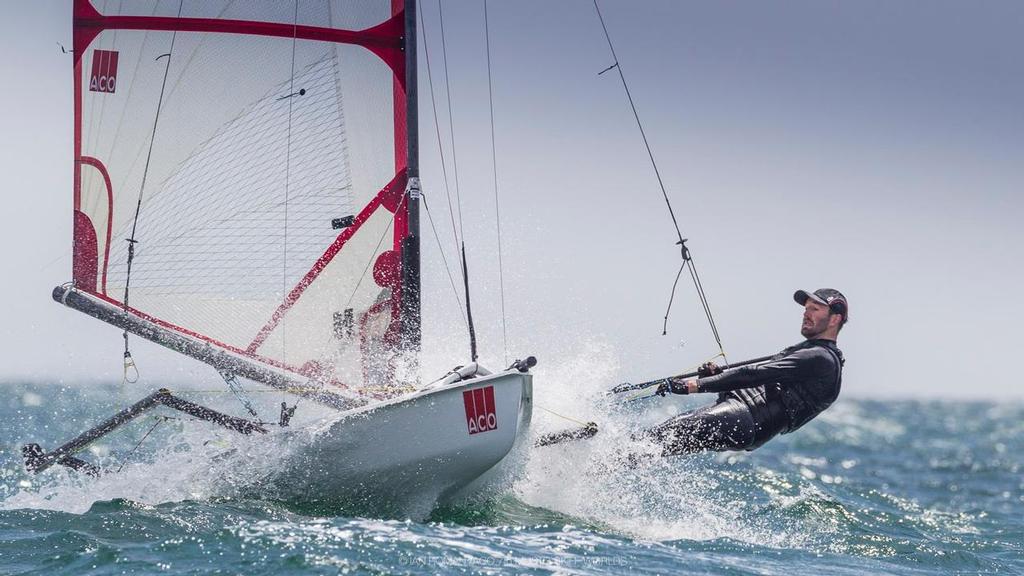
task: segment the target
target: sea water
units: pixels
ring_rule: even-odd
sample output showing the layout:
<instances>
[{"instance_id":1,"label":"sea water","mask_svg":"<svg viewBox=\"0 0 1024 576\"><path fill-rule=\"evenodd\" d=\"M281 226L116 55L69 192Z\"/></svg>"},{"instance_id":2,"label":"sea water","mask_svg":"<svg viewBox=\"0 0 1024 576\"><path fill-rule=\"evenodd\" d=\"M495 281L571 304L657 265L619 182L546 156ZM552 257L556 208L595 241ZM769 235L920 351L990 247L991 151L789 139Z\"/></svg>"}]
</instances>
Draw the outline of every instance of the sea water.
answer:
<instances>
[{"instance_id":1,"label":"sea water","mask_svg":"<svg viewBox=\"0 0 1024 576\"><path fill-rule=\"evenodd\" d=\"M34 477L21 469L20 446L33 440L52 448L123 406L119 386L80 382L53 384L8 382L0 387L0 574L624 574L710 573L717 574L943 574L1024 573L1024 405L972 402L870 401L842 398L818 420L751 453L703 454L689 457L651 460L634 468L623 466L623 453L650 449L629 441L629 433L710 398L645 399L624 404L604 398L599 391L609 383L594 377L593 361L585 369L569 364L537 374L534 435L575 425L570 419L599 421L601 432L591 440L527 451L516 464L519 473L481 500L442 507L410 518L394 512L356 515L293 499L281 500L251 484L253 469L274 470L273 450L249 458L247 474L232 474L243 463L210 461L219 441L215 430L168 421L139 443L157 420L147 417L123 430L121 439L83 456L123 470L96 480L56 468Z\"/></svg>"}]
</instances>

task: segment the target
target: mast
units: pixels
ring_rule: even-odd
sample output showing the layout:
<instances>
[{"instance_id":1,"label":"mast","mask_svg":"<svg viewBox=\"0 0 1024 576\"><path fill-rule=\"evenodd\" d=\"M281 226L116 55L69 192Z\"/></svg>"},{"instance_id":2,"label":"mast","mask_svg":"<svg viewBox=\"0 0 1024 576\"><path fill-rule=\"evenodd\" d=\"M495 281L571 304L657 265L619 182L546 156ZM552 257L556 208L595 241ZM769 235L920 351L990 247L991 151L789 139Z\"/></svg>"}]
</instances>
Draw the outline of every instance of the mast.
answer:
<instances>
[{"instance_id":1,"label":"mast","mask_svg":"<svg viewBox=\"0 0 1024 576\"><path fill-rule=\"evenodd\" d=\"M417 78L417 12L416 0L405 0L404 13L404 36L407 140L407 173L408 179L406 204L408 228L408 235L403 241L401 249L402 264L401 333L403 349L414 354L419 354L421 339L421 294L419 208L420 194L418 148L418 101Z\"/></svg>"}]
</instances>

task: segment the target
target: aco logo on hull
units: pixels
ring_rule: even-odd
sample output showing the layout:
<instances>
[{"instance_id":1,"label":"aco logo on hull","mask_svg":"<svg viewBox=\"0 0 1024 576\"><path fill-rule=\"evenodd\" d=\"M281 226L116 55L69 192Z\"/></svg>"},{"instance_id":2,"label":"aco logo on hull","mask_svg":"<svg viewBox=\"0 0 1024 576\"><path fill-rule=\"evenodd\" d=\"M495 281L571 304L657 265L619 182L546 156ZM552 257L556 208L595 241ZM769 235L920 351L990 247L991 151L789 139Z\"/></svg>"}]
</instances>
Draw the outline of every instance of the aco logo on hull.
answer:
<instances>
[{"instance_id":1,"label":"aco logo on hull","mask_svg":"<svg viewBox=\"0 0 1024 576\"><path fill-rule=\"evenodd\" d=\"M95 92L114 93L116 87L117 75L118 51L98 50L93 50L92 65L91 73L89 83L89 90Z\"/></svg>"},{"instance_id":2,"label":"aco logo on hull","mask_svg":"<svg viewBox=\"0 0 1024 576\"><path fill-rule=\"evenodd\" d=\"M464 391L463 396L468 429L470 435L497 429L498 425L496 417L496 411L493 385L487 387Z\"/></svg>"}]
</instances>

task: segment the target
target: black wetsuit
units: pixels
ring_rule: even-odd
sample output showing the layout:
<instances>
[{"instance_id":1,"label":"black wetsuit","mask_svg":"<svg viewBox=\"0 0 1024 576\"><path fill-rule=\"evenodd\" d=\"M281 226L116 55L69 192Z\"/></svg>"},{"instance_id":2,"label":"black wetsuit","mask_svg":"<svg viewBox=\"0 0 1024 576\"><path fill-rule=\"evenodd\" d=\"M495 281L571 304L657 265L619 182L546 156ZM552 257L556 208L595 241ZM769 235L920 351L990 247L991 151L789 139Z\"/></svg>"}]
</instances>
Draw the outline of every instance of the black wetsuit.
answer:
<instances>
[{"instance_id":1,"label":"black wetsuit","mask_svg":"<svg viewBox=\"0 0 1024 576\"><path fill-rule=\"evenodd\" d=\"M718 402L679 415L649 430L647 434L664 445L664 454L668 455L710 450L754 450L776 435L792 432L805 424L831 405L839 395L844 358L832 340L814 339L785 349L764 364L728 370L720 374L698 379L698 392L719 392Z\"/></svg>"}]
</instances>

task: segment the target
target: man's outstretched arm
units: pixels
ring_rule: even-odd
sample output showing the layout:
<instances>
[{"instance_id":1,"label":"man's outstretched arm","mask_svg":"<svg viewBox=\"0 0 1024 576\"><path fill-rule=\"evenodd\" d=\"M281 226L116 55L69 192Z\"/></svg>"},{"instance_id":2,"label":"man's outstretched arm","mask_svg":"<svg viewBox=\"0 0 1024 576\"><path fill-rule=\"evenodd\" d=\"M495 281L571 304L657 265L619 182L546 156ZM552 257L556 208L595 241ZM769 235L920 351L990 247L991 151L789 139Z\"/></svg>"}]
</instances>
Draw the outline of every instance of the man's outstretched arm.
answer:
<instances>
[{"instance_id":1,"label":"man's outstretched arm","mask_svg":"<svg viewBox=\"0 0 1024 576\"><path fill-rule=\"evenodd\" d=\"M728 370L720 374L696 380L696 390L691 386L688 392L725 392L775 383L785 386L790 383L811 379L821 371L831 369L832 362L825 351L817 348L805 348L794 352L777 360L759 365Z\"/></svg>"},{"instance_id":2,"label":"man's outstretched arm","mask_svg":"<svg viewBox=\"0 0 1024 576\"><path fill-rule=\"evenodd\" d=\"M720 374L696 380L696 392L705 393L705 392L714 393L725 392L785 381L795 376L800 366L800 360L796 353L771 362L755 366L748 366L725 371Z\"/></svg>"},{"instance_id":3,"label":"man's outstretched arm","mask_svg":"<svg viewBox=\"0 0 1024 576\"><path fill-rule=\"evenodd\" d=\"M820 349L810 348L795 351L777 360L758 365L731 369L717 375L686 380L676 379L666 380L658 390L661 395L670 392L678 394L705 393L718 393L776 383L785 386L792 382L797 382L811 378L820 370L830 370L831 362Z\"/></svg>"}]
</instances>

